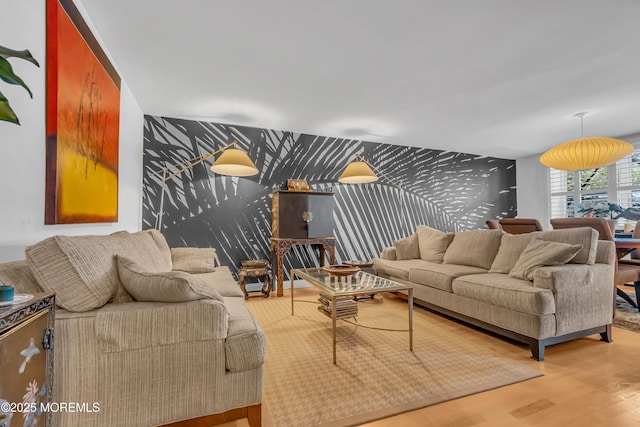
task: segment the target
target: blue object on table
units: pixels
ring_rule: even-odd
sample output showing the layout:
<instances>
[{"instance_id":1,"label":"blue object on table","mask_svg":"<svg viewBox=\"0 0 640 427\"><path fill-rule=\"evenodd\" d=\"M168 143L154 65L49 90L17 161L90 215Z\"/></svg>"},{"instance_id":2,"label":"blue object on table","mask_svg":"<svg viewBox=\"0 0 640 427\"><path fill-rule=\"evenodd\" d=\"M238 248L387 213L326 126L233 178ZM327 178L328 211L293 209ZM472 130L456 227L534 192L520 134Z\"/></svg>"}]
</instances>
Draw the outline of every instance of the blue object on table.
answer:
<instances>
[{"instance_id":1,"label":"blue object on table","mask_svg":"<svg viewBox=\"0 0 640 427\"><path fill-rule=\"evenodd\" d=\"M11 286L0 285L0 302L12 301L14 298L14 288Z\"/></svg>"}]
</instances>

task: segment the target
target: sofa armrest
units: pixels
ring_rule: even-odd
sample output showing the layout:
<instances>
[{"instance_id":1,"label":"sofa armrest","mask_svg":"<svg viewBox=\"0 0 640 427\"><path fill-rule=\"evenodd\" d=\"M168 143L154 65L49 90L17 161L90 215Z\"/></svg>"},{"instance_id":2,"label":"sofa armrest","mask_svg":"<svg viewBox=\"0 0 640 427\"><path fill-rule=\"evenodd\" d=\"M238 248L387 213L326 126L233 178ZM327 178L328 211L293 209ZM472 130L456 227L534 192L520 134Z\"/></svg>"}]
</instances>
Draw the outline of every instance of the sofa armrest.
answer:
<instances>
[{"instance_id":1,"label":"sofa armrest","mask_svg":"<svg viewBox=\"0 0 640 427\"><path fill-rule=\"evenodd\" d=\"M390 246L392 247L385 247L382 251L380 257L381 259L390 260L396 260L397 258L397 254L395 246Z\"/></svg>"},{"instance_id":2,"label":"sofa armrest","mask_svg":"<svg viewBox=\"0 0 640 427\"><path fill-rule=\"evenodd\" d=\"M108 304L98 311L95 322L95 329L99 347L102 352L116 352L174 344L184 342L219 340L226 339L228 328L228 314L225 304L220 301L208 299L181 303L157 303L135 302L120 304Z\"/></svg>"},{"instance_id":3,"label":"sofa armrest","mask_svg":"<svg viewBox=\"0 0 640 427\"><path fill-rule=\"evenodd\" d=\"M540 267L535 271L533 285L541 288L550 289L554 295L556 307L556 334L559 335L599 326L611 324L613 317L614 285L614 265L606 264L596 264L592 265L580 264L567 264L560 266Z\"/></svg>"}]
</instances>

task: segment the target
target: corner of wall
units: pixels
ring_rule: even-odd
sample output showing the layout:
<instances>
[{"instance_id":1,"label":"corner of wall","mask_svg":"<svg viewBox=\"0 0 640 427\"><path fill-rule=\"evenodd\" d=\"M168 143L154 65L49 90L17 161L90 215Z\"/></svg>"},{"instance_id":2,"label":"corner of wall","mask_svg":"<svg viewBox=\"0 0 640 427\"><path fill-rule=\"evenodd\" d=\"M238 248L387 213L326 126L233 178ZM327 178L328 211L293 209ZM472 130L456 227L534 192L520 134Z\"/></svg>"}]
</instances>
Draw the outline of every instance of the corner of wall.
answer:
<instances>
[{"instance_id":1,"label":"corner of wall","mask_svg":"<svg viewBox=\"0 0 640 427\"><path fill-rule=\"evenodd\" d=\"M516 160L516 176L518 217L538 219L545 229L550 229L550 224L548 183L548 169L539 162L540 155L538 154Z\"/></svg>"}]
</instances>

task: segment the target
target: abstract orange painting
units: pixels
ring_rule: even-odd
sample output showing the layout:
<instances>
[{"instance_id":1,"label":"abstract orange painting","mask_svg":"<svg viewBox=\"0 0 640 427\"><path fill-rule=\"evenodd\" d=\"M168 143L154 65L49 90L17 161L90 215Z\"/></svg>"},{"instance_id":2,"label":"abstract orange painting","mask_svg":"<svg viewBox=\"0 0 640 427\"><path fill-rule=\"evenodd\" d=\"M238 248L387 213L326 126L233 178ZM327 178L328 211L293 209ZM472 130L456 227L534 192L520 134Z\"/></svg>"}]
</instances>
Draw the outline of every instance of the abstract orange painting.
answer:
<instances>
[{"instance_id":1,"label":"abstract orange painting","mask_svg":"<svg viewBox=\"0 0 640 427\"><path fill-rule=\"evenodd\" d=\"M45 224L116 222L118 218L118 163L119 141L120 78L71 0L47 0L47 114Z\"/></svg>"}]
</instances>

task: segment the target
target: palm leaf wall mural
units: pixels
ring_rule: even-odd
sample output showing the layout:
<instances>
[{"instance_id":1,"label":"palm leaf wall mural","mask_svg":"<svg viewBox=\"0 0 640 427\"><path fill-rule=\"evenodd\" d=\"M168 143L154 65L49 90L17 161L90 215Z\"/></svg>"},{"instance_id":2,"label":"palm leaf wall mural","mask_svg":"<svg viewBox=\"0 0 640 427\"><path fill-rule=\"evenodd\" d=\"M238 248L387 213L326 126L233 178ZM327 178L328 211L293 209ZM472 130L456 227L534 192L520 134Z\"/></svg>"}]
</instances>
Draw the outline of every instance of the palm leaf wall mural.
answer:
<instances>
[{"instance_id":1,"label":"palm leaf wall mural","mask_svg":"<svg viewBox=\"0 0 640 427\"><path fill-rule=\"evenodd\" d=\"M334 192L334 214L337 260L370 259L398 239L414 232L417 225L423 224L445 231L485 228L485 219L516 216L515 161L468 154L295 133L291 132L145 115L143 189L143 229L154 228L162 190L161 177L154 173L165 167L218 149L234 140L238 140L238 148L245 150L261 172L257 175L245 178L216 175L209 171L209 163L198 165L166 183L162 231L171 246L216 247L222 263L235 272L242 259L269 258L271 230L271 193L286 188L287 179L306 179L313 190ZM336 179L357 153L401 184L400 188L382 179L374 183L358 185L339 184ZM310 247L294 246L285 258L285 271L298 267L319 265L316 252Z\"/></svg>"}]
</instances>

